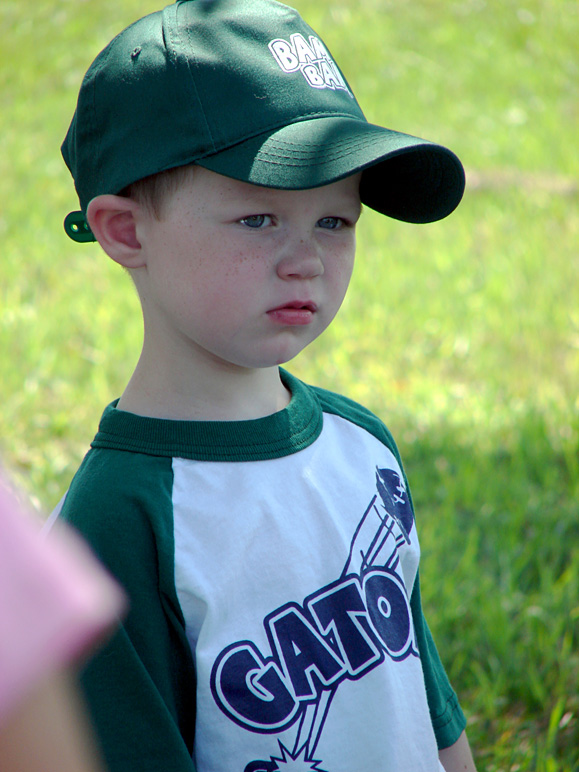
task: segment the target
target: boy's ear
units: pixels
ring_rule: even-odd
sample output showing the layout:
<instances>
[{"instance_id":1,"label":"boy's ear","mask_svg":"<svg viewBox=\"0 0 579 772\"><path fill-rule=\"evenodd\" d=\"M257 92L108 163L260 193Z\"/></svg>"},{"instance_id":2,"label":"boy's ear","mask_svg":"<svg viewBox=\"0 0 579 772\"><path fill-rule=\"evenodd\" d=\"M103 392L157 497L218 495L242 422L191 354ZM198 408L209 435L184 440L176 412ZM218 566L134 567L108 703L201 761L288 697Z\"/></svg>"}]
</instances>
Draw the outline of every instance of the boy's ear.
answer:
<instances>
[{"instance_id":1,"label":"boy's ear","mask_svg":"<svg viewBox=\"0 0 579 772\"><path fill-rule=\"evenodd\" d=\"M140 243L137 238L136 227L136 216L140 206L133 200L126 197L110 194L102 194L91 200L88 206L86 216L93 234L104 250L114 261L127 268L139 268L145 264Z\"/></svg>"}]
</instances>

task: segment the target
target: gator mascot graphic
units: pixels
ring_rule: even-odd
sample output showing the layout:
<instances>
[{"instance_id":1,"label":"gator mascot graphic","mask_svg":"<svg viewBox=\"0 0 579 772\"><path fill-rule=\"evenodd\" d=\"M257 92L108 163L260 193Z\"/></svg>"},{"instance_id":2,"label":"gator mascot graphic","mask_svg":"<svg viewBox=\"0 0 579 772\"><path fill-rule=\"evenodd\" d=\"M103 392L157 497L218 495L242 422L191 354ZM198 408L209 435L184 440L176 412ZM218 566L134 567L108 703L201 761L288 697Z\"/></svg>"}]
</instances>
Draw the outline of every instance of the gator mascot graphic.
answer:
<instances>
[{"instance_id":1,"label":"gator mascot graphic","mask_svg":"<svg viewBox=\"0 0 579 772\"><path fill-rule=\"evenodd\" d=\"M268 615L263 622L271 649L265 656L252 641L239 641L225 648L217 658L212 669L211 688L215 702L230 719L250 731L277 735L295 726L295 737L292 748L278 740L278 750L267 760L254 760L246 764L243 772L272 772L276 770L325 772L316 758L316 749L337 690L343 681L359 679L389 658L396 661L417 655L409 601L399 568L401 545L410 544L414 520L403 479L392 469L376 469L376 491L357 526L343 570L339 578L298 603L288 603Z\"/></svg>"}]
</instances>

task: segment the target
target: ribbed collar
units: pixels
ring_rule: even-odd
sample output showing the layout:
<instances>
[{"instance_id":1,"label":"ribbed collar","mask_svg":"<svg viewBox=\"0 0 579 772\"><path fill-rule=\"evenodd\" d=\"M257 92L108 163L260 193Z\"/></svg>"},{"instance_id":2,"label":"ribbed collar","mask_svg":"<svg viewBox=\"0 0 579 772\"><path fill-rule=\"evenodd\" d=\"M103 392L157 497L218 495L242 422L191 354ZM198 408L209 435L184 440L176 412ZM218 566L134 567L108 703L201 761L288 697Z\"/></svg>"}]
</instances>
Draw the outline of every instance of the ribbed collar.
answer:
<instances>
[{"instance_id":1,"label":"ribbed collar","mask_svg":"<svg viewBox=\"0 0 579 772\"><path fill-rule=\"evenodd\" d=\"M262 460L289 455L305 448L315 441L322 429L322 410L314 391L284 370L280 369L281 380L292 394L289 405L283 410L259 419L239 421L192 421L159 419L140 416L117 409L118 399L104 410L97 435L90 446L94 448L114 449L165 457L177 457L207 461L222 461L226 462Z\"/></svg>"}]
</instances>

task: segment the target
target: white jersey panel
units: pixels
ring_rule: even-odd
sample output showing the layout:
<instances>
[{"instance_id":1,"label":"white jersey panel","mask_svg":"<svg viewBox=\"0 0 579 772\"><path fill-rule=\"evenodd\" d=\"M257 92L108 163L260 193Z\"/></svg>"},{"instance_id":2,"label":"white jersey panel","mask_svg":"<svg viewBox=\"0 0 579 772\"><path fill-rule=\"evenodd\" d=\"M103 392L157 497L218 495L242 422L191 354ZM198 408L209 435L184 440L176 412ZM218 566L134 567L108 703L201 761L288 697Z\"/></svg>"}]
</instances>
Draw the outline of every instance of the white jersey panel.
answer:
<instances>
[{"instance_id":1,"label":"white jersey panel","mask_svg":"<svg viewBox=\"0 0 579 772\"><path fill-rule=\"evenodd\" d=\"M199 772L272 772L276 770L305 770L335 772L437 772L440 768L415 639L409 603L419 560L419 545L402 472L391 450L363 429L339 416L325 414L322 435L306 449L285 457L254 462L228 463L173 459L176 586L197 668L197 720L194 758Z\"/></svg>"}]
</instances>

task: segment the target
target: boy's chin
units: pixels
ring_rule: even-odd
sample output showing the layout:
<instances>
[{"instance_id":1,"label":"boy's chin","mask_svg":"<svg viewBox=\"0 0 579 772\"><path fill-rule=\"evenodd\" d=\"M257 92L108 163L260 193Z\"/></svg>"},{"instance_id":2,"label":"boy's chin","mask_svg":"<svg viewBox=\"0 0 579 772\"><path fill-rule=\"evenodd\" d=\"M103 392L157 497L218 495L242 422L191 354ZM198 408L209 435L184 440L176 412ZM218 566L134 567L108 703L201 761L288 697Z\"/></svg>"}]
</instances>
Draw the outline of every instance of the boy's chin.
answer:
<instances>
[{"instance_id":1,"label":"boy's chin","mask_svg":"<svg viewBox=\"0 0 579 772\"><path fill-rule=\"evenodd\" d=\"M244 364L238 363L250 369L266 369L285 365L290 362L295 358L310 345L310 341L301 345L294 343L289 346L279 347L275 350L263 352L261 356L249 357Z\"/></svg>"}]
</instances>

